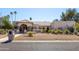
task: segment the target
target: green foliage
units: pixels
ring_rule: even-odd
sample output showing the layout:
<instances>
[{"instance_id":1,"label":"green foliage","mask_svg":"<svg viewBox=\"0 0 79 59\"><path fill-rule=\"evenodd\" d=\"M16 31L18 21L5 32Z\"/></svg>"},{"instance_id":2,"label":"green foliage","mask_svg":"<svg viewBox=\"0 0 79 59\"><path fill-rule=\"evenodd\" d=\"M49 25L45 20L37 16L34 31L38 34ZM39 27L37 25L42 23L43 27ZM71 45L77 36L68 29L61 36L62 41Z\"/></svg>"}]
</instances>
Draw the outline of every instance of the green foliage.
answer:
<instances>
[{"instance_id":1,"label":"green foliage","mask_svg":"<svg viewBox=\"0 0 79 59\"><path fill-rule=\"evenodd\" d=\"M52 33L52 30L48 30L48 33Z\"/></svg>"},{"instance_id":2,"label":"green foliage","mask_svg":"<svg viewBox=\"0 0 79 59\"><path fill-rule=\"evenodd\" d=\"M54 31L56 32L54 33L61 34L63 33L62 30L58 29Z\"/></svg>"},{"instance_id":3,"label":"green foliage","mask_svg":"<svg viewBox=\"0 0 79 59\"><path fill-rule=\"evenodd\" d=\"M4 29L0 29L0 34L6 34L6 31Z\"/></svg>"},{"instance_id":4,"label":"green foliage","mask_svg":"<svg viewBox=\"0 0 79 59\"><path fill-rule=\"evenodd\" d=\"M79 32L79 23L76 23L75 26L77 31Z\"/></svg>"},{"instance_id":5,"label":"green foliage","mask_svg":"<svg viewBox=\"0 0 79 59\"><path fill-rule=\"evenodd\" d=\"M70 31L67 29L66 28L63 32L65 33L63 34L70 34Z\"/></svg>"},{"instance_id":6,"label":"green foliage","mask_svg":"<svg viewBox=\"0 0 79 59\"><path fill-rule=\"evenodd\" d=\"M12 29L13 27L13 26L10 22L8 17L6 16L4 16L3 19L2 24L3 22L4 28L5 29Z\"/></svg>"},{"instance_id":7,"label":"green foliage","mask_svg":"<svg viewBox=\"0 0 79 59\"><path fill-rule=\"evenodd\" d=\"M65 11L67 12L62 12L61 19L63 21L73 21L74 16L78 13L77 12L76 9L70 9L70 8Z\"/></svg>"},{"instance_id":8,"label":"green foliage","mask_svg":"<svg viewBox=\"0 0 79 59\"><path fill-rule=\"evenodd\" d=\"M30 17L30 20L32 20L32 17Z\"/></svg>"},{"instance_id":9,"label":"green foliage","mask_svg":"<svg viewBox=\"0 0 79 59\"><path fill-rule=\"evenodd\" d=\"M62 30L58 29L54 30L52 30L52 33L55 34L62 34L64 32Z\"/></svg>"},{"instance_id":10,"label":"green foliage","mask_svg":"<svg viewBox=\"0 0 79 59\"><path fill-rule=\"evenodd\" d=\"M67 28L72 34L74 31L74 26L72 27Z\"/></svg>"},{"instance_id":11,"label":"green foliage","mask_svg":"<svg viewBox=\"0 0 79 59\"><path fill-rule=\"evenodd\" d=\"M79 13L78 13L74 16L74 20L77 22L79 22Z\"/></svg>"},{"instance_id":12,"label":"green foliage","mask_svg":"<svg viewBox=\"0 0 79 59\"><path fill-rule=\"evenodd\" d=\"M28 34L29 37L33 37L33 32L29 31Z\"/></svg>"}]
</instances>

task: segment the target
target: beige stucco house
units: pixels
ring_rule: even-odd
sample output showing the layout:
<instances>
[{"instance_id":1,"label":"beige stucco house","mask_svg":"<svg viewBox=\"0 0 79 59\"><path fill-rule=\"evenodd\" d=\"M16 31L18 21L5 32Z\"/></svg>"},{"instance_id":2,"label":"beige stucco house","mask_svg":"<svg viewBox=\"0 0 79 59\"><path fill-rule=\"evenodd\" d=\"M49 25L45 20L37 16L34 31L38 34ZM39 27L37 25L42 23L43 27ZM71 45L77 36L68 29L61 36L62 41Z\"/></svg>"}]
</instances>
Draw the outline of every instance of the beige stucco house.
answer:
<instances>
[{"instance_id":1,"label":"beige stucco house","mask_svg":"<svg viewBox=\"0 0 79 59\"><path fill-rule=\"evenodd\" d=\"M50 28L50 22L42 21L36 21L38 22L33 22L33 31L42 32L42 30L47 30L45 29Z\"/></svg>"},{"instance_id":2,"label":"beige stucco house","mask_svg":"<svg viewBox=\"0 0 79 59\"><path fill-rule=\"evenodd\" d=\"M74 27L75 23L74 21L56 21L52 22L40 21L35 22L27 20L24 20L20 21L16 21L15 23L17 27L17 28L20 32L24 32L32 30L33 31L37 32L41 32L43 28L44 30L48 29L52 29L51 30L53 29L64 28L70 27Z\"/></svg>"},{"instance_id":3,"label":"beige stucco house","mask_svg":"<svg viewBox=\"0 0 79 59\"><path fill-rule=\"evenodd\" d=\"M34 22L26 20L21 20L23 21L16 21L15 23L20 32L29 31L31 30L37 32L41 32L42 29L47 29L47 26L49 29L50 25L50 22L39 22L41 21L37 22Z\"/></svg>"},{"instance_id":4,"label":"beige stucco house","mask_svg":"<svg viewBox=\"0 0 79 59\"><path fill-rule=\"evenodd\" d=\"M33 22L27 20L23 20L21 21L16 21L15 23L17 27L17 29L21 32L32 30L30 29L33 28Z\"/></svg>"}]
</instances>

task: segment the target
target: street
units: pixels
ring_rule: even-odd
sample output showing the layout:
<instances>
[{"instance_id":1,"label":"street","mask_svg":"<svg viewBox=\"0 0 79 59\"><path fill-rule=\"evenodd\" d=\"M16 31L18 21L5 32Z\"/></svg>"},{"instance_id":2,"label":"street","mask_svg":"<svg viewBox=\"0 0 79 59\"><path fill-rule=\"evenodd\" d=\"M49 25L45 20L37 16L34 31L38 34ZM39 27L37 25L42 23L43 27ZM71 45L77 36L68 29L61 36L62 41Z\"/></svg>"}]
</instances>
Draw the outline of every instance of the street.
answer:
<instances>
[{"instance_id":1,"label":"street","mask_svg":"<svg viewBox=\"0 0 79 59\"><path fill-rule=\"evenodd\" d=\"M79 42L11 42L13 43L1 44L0 45L0 51L79 51Z\"/></svg>"}]
</instances>

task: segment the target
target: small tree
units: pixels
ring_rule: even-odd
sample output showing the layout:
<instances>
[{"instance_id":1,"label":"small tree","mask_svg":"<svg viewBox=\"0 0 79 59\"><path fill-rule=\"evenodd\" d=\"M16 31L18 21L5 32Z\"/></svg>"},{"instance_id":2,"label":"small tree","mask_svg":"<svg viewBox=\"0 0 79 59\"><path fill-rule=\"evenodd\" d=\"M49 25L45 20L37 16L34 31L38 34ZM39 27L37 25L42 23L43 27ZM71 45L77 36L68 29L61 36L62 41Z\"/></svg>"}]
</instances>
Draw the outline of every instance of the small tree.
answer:
<instances>
[{"instance_id":1,"label":"small tree","mask_svg":"<svg viewBox=\"0 0 79 59\"><path fill-rule=\"evenodd\" d=\"M10 17L4 16L3 19L2 24L3 22L4 29L13 29L13 25L10 23L9 18Z\"/></svg>"},{"instance_id":2,"label":"small tree","mask_svg":"<svg viewBox=\"0 0 79 59\"><path fill-rule=\"evenodd\" d=\"M73 21L74 17L77 13L76 9L72 9L70 8L65 11L67 12L62 12L61 16L61 20L64 21ZM74 21L75 21L75 20L74 19Z\"/></svg>"}]
</instances>

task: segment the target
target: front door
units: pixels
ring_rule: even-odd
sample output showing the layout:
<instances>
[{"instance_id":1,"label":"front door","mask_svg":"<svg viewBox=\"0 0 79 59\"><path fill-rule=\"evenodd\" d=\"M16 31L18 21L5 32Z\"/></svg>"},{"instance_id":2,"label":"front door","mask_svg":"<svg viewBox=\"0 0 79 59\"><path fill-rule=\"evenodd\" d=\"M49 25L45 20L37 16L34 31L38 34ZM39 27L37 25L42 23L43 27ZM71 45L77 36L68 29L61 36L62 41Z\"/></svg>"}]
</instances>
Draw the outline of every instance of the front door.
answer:
<instances>
[{"instance_id":1,"label":"front door","mask_svg":"<svg viewBox=\"0 0 79 59\"><path fill-rule=\"evenodd\" d=\"M23 33L27 31L27 25L23 24L19 27L21 28L19 29L21 33Z\"/></svg>"}]
</instances>

